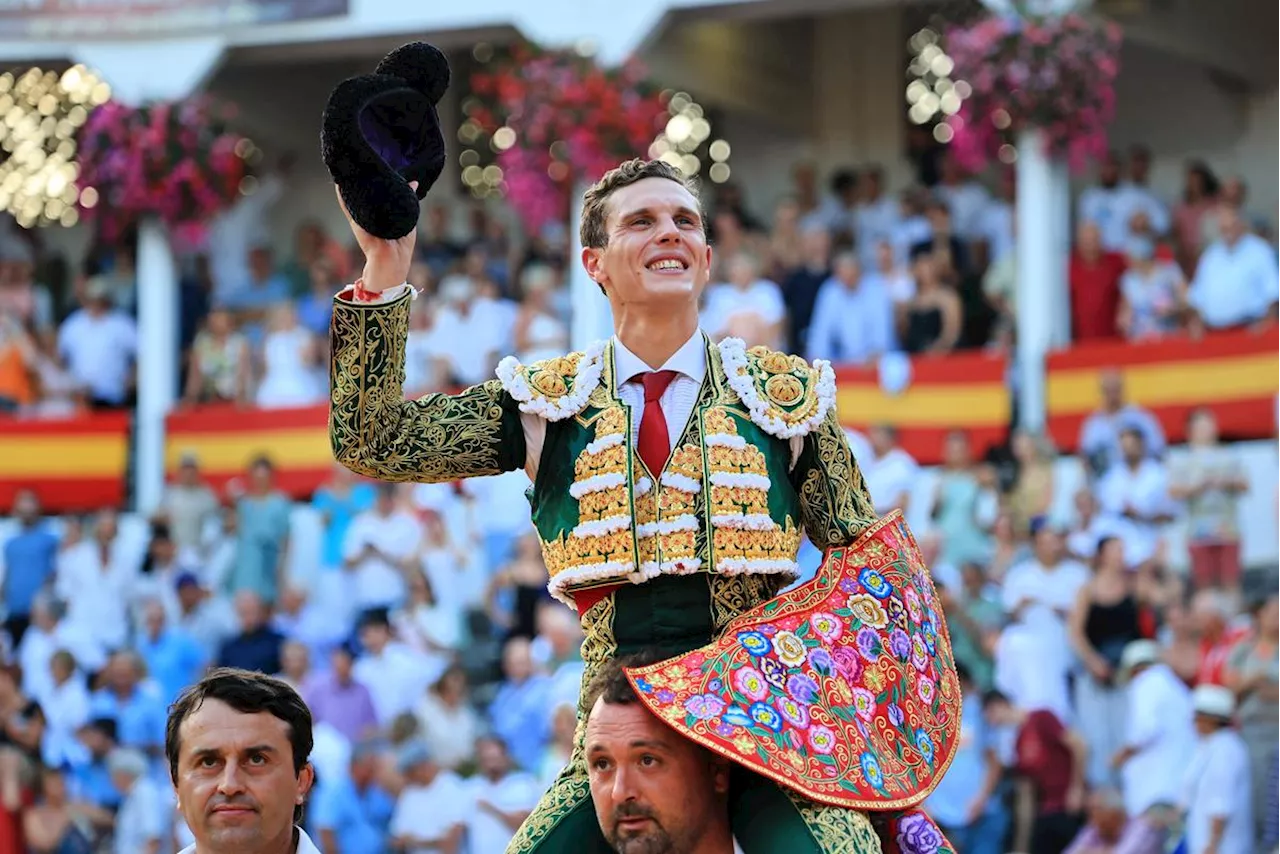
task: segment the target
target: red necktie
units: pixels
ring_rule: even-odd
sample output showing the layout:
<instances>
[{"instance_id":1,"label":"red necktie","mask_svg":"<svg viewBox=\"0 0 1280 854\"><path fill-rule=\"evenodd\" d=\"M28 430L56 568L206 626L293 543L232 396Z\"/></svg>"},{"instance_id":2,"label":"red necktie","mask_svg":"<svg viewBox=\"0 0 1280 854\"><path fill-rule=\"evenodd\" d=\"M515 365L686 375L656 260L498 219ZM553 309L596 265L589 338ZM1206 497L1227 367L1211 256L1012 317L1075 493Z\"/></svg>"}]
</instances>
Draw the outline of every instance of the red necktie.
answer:
<instances>
[{"instance_id":1,"label":"red necktie","mask_svg":"<svg viewBox=\"0 0 1280 854\"><path fill-rule=\"evenodd\" d=\"M645 402L640 425L637 446L638 453L655 479L660 475L670 454L670 442L667 423L659 402L662 395L676 375L677 371L663 370L640 375L644 388Z\"/></svg>"}]
</instances>

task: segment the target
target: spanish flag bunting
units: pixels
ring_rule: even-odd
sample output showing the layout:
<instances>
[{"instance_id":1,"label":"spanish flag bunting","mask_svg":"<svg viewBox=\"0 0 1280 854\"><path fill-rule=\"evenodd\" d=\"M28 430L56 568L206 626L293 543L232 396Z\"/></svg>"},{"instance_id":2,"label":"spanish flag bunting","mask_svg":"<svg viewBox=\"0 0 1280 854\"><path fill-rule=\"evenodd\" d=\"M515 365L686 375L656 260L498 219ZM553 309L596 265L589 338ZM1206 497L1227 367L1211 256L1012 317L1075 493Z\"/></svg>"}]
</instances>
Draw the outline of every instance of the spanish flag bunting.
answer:
<instances>
[{"instance_id":1,"label":"spanish flag bunting","mask_svg":"<svg viewBox=\"0 0 1280 854\"><path fill-rule=\"evenodd\" d=\"M0 507L11 508L16 493L23 488L33 488L46 511L58 513L93 511L105 507L123 507L126 497L131 417L128 413L94 413L66 419L0 420Z\"/></svg>"}]
</instances>

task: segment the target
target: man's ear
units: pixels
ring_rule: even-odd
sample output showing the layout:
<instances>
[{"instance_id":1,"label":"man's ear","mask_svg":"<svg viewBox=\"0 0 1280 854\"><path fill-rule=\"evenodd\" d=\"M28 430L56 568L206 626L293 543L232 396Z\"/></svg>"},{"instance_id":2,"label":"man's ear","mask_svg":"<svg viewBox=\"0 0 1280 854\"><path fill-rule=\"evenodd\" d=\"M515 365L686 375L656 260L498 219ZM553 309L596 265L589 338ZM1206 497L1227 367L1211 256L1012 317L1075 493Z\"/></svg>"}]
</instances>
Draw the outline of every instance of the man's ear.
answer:
<instances>
[{"instance_id":1,"label":"man's ear","mask_svg":"<svg viewBox=\"0 0 1280 854\"><path fill-rule=\"evenodd\" d=\"M714 755L711 759L711 767L713 790L718 795L727 795L730 787L731 766L728 760Z\"/></svg>"},{"instance_id":2,"label":"man's ear","mask_svg":"<svg viewBox=\"0 0 1280 854\"><path fill-rule=\"evenodd\" d=\"M705 261L704 280L701 284L705 286L708 284L711 277L711 273L713 260L713 248L708 244L705 249L706 254Z\"/></svg>"},{"instance_id":3,"label":"man's ear","mask_svg":"<svg viewBox=\"0 0 1280 854\"><path fill-rule=\"evenodd\" d=\"M607 280L607 275L603 267L602 258L602 250L584 246L581 258L583 266L590 278L603 288Z\"/></svg>"},{"instance_id":4,"label":"man's ear","mask_svg":"<svg viewBox=\"0 0 1280 854\"><path fill-rule=\"evenodd\" d=\"M299 772L298 785L297 803L301 804L306 798L315 781L315 776L314 767L309 763Z\"/></svg>"}]
</instances>

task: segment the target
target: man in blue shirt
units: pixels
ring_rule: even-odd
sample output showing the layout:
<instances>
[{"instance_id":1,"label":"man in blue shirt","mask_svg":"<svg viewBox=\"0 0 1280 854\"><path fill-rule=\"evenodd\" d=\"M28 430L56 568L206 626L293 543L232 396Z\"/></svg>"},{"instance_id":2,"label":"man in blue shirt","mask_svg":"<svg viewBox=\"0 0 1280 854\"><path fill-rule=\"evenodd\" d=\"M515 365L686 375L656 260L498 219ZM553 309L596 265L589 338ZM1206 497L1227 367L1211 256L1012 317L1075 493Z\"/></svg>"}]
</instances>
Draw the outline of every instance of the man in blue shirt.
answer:
<instances>
[{"instance_id":1,"label":"man in blue shirt","mask_svg":"<svg viewBox=\"0 0 1280 854\"><path fill-rule=\"evenodd\" d=\"M310 809L310 831L324 851L371 852L386 850L388 828L395 806L395 800L375 782L379 746L377 742L362 742L354 747L350 762L349 773L340 777L319 777Z\"/></svg>"},{"instance_id":2,"label":"man in blue shirt","mask_svg":"<svg viewBox=\"0 0 1280 854\"><path fill-rule=\"evenodd\" d=\"M59 538L41 521L39 501L33 490L21 489L15 496L13 513L20 526L19 532L5 543L3 549L3 581L0 585L5 611L4 627L11 639L12 648L17 648L30 623L33 602L38 592L48 583L54 572Z\"/></svg>"}]
</instances>

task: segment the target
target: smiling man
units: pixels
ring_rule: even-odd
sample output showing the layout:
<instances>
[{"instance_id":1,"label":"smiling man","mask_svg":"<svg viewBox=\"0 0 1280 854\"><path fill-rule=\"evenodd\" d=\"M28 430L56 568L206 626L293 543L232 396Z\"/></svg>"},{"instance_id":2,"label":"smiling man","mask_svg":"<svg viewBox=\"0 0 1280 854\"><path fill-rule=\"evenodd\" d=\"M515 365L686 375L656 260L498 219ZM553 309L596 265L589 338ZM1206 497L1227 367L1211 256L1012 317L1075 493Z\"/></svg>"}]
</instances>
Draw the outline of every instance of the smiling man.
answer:
<instances>
[{"instance_id":1,"label":"smiling man","mask_svg":"<svg viewBox=\"0 0 1280 854\"><path fill-rule=\"evenodd\" d=\"M180 811L196 841L180 854L320 854L313 842L295 825L315 776L308 759L313 745L311 712L292 687L283 681L254 672L219 667L184 692L172 706L167 723L165 749Z\"/></svg>"},{"instance_id":2,"label":"smiling man","mask_svg":"<svg viewBox=\"0 0 1280 854\"><path fill-rule=\"evenodd\" d=\"M350 224L367 260L362 278L336 296L332 332L330 439L337 461L366 476L395 481L444 482L523 469L533 482L529 500L554 596L580 614L586 682L616 658L649 649L673 662L723 638L745 637L735 620L774 599L799 574L796 557L802 535L846 565L838 550L855 544L903 582L897 588L867 567L865 583L830 570L794 614L846 589L866 601L862 621L841 605L843 625L822 622L824 635L778 637L776 656L764 634L750 641L755 654L769 658L774 684L796 686L796 696L754 680L747 700L726 677L691 701L699 715L669 707L661 720L690 738L695 724L713 728L720 754L749 769L734 777L729 806L730 827L746 854L815 854L950 850L917 806L950 760L959 684L928 576L899 519L878 520L835 411L835 379L830 365L744 344L733 337L714 344L698 325L698 300L708 281L712 255L699 199L679 170L661 161L632 160L608 172L584 196L580 229L583 267L610 302L615 334L576 353L527 365L509 357L499 364L496 378L461 391L405 401L402 390L412 287L405 284L416 236L381 240ZM605 854L613 849L596 822L584 746L580 739L568 765L511 842L508 854ZM874 671L875 689L866 692L856 652L829 647L842 637L868 644L864 656L892 649L909 656L915 665ZM884 700L858 710L884 719L864 732L855 728L853 689ZM636 815L613 832L627 838L655 823ZM901 733L895 740L865 735L883 725ZM813 646L817 671L805 671L807 642ZM832 754L857 764L838 770ZM644 702L674 698L661 690ZM785 682L789 666L799 681Z\"/></svg>"}]
</instances>

